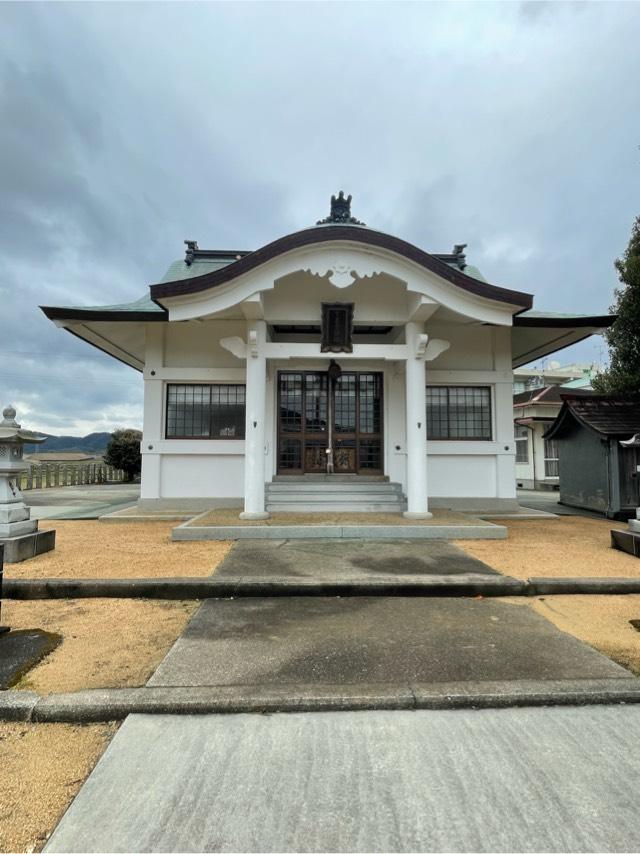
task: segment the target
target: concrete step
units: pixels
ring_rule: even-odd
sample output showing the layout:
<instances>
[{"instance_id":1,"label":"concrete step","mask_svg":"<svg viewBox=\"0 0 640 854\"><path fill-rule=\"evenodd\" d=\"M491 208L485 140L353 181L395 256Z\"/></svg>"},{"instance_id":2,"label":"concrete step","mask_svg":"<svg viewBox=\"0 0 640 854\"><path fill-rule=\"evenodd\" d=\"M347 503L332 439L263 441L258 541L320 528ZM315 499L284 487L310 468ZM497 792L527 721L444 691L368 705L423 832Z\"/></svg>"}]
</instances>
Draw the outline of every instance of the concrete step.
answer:
<instances>
[{"instance_id":1,"label":"concrete step","mask_svg":"<svg viewBox=\"0 0 640 854\"><path fill-rule=\"evenodd\" d=\"M401 484L397 483L315 483L304 482L299 484L287 483L272 483L267 485L267 494L275 495L279 493L298 494L325 494L330 493L359 494L363 493L402 494Z\"/></svg>"},{"instance_id":2,"label":"concrete step","mask_svg":"<svg viewBox=\"0 0 640 854\"><path fill-rule=\"evenodd\" d=\"M355 478L351 476L334 478L322 475L318 477L289 478L272 482L266 485L266 509L270 512L307 512L400 513L407 507L400 483L379 479Z\"/></svg>"},{"instance_id":3,"label":"concrete step","mask_svg":"<svg viewBox=\"0 0 640 854\"><path fill-rule=\"evenodd\" d=\"M300 500L289 502L267 503L266 508L268 512L329 513L341 512L352 513L398 513L406 509L406 502L387 502L383 503L357 502L348 503L335 501L329 502L324 501L309 503Z\"/></svg>"},{"instance_id":4,"label":"concrete step","mask_svg":"<svg viewBox=\"0 0 640 854\"><path fill-rule=\"evenodd\" d=\"M402 494L398 493L371 493L367 492L359 493L351 493L329 492L320 493L316 492L303 493L296 493L282 492L278 493L268 492L266 496L266 500L273 503L289 502L301 500L310 503L318 502L329 503L333 501L339 501L343 503L361 502L364 501L371 503L390 503L403 500Z\"/></svg>"}]
</instances>

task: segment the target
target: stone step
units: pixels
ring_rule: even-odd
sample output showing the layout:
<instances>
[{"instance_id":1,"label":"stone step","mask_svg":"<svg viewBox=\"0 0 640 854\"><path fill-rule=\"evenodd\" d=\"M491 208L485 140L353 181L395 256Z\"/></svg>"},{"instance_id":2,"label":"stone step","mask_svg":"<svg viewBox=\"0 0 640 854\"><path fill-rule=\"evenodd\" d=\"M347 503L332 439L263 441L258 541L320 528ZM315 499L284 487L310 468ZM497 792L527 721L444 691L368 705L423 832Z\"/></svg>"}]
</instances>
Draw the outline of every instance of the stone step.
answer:
<instances>
[{"instance_id":1,"label":"stone step","mask_svg":"<svg viewBox=\"0 0 640 854\"><path fill-rule=\"evenodd\" d=\"M373 500L365 497L358 500L343 500L339 498L334 498L329 500L323 499L301 498L278 500L280 501L269 500L265 503L270 507L278 508L291 507L295 508L299 505L303 505L306 507L340 507L348 509L353 509L353 512L360 512L354 509L366 504L369 507L393 507L398 508L403 507L405 502L401 499Z\"/></svg>"},{"instance_id":2,"label":"stone step","mask_svg":"<svg viewBox=\"0 0 640 854\"><path fill-rule=\"evenodd\" d=\"M399 513L406 509L406 503L398 501L381 503L359 502L348 503L335 501L308 502L299 500L292 502L266 503L267 512L328 513L344 512L349 513Z\"/></svg>"},{"instance_id":3,"label":"stone step","mask_svg":"<svg viewBox=\"0 0 640 854\"><path fill-rule=\"evenodd\" d=\"M401 484L397 483L315 483L304 482L299 484L287 483L272 483L267 485L267 494L274 495L279 493L300 494L352 493L356 494L365 493L402 494Z\"/></svg>"}]
</instances>

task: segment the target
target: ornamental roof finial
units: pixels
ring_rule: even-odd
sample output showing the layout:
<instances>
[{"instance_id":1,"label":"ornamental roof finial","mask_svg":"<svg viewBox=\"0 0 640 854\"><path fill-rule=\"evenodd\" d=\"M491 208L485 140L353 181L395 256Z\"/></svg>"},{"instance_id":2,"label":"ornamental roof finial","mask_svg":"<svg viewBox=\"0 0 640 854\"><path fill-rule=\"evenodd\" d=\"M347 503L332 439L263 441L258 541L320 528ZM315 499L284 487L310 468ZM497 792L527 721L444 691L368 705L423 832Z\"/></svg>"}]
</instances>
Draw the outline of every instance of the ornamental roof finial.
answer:
<instances>
[{"instance_id":1,"label":"ornamental roof finial","mask_svg":"<svg viewBox=\"0 0 640 854\"><path fill-rule=\"evenodd\" d=\"M331 202L330 215L324 219L317 222L317 225L326 224L343 224L366 225L364 223L351 216L351 205L352 195L345 198L344 193L341 189L337 196L331 195Z\"/></svg>"}]
</instances>

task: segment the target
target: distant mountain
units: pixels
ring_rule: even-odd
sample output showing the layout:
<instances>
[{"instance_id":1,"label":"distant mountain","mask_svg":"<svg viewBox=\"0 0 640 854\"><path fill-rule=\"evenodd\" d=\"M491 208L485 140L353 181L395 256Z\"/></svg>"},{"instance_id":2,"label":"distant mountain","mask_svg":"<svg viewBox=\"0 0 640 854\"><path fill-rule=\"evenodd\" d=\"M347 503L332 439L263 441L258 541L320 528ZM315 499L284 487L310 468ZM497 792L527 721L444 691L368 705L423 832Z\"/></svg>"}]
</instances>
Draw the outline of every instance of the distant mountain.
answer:
<instances>
[{"instance_id":1,"label":"distant mountain","mask_svg":"<svg viewBox=\"0 0 640 854\"><path fill-rule=\"evenodd\" d=\"M39 435L47 435L47 441L40 444L25 444L24 449L25 453L31 453L55 451L74 452L81 452L93 454L100 454L104 452L111 436L109 432L98 432L89 434L83 437L67 436L56 436L43 433Z\"/></svg>"}]
</instances>

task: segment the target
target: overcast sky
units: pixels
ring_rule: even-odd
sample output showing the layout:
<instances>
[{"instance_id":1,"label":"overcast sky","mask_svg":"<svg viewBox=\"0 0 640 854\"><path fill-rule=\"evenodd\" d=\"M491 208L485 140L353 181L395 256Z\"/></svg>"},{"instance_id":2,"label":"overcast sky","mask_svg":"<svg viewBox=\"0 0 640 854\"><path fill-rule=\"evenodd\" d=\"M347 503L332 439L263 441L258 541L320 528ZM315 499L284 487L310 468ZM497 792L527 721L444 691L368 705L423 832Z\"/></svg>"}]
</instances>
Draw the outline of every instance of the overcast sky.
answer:
<instances>
[{"instance_id":1,"label":"overcast sky","mask_svg":"<svg viewBox=\"0 0 640 854\"><path fill-rule=\"evenodd\" d=\"M341 188L354 195L353 214L373 227L399 235L429 251L449 251L455 242L468 242L467 257L494 283L536 294L536 309L601 313L609 307L617 280L612 262L626 247L634 217L640 213L640 6L636 3L234 3L47 3L0 3L0 405L13 401L24 424L47 432L79 434L141 424L142 377L56 327L41 314L37 305L114 303L140 297L183 252L183 238L195 238L203 248L253 249L326 216L330 194ZM558 354L562 362L602 358L602 338Z\"/></svg>"}]
</instances>

